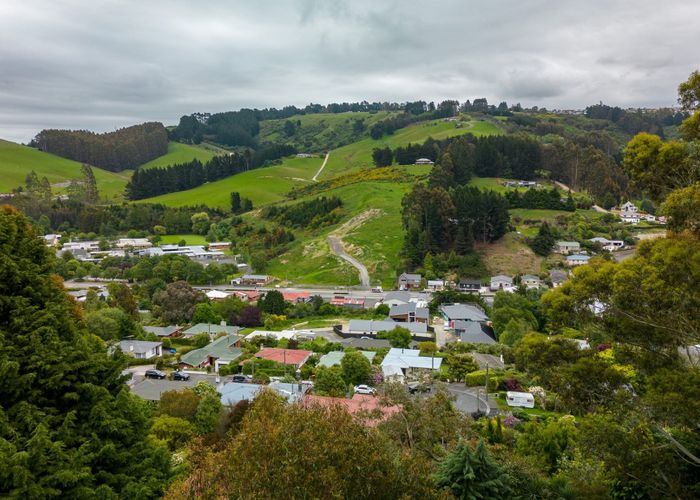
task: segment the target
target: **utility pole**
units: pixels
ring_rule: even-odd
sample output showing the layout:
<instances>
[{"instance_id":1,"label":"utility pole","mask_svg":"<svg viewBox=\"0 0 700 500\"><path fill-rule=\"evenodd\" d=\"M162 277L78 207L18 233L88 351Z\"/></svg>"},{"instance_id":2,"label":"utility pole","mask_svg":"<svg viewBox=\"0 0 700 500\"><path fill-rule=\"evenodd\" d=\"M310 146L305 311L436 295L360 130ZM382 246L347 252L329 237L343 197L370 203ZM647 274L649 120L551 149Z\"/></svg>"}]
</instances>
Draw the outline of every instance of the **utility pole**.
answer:
<instances>
[{"instance_id":1,"label":"utility pole","mask_svg":"<svg viewBox=\"0 0 700 500\"><path fill-rule=\"evenodd\" d=\"M488 393L489 373L489 365L490 364L486 363L485 376L485 398L487 405L487 409L488 407Z\"/></svg>"}]
</instances>

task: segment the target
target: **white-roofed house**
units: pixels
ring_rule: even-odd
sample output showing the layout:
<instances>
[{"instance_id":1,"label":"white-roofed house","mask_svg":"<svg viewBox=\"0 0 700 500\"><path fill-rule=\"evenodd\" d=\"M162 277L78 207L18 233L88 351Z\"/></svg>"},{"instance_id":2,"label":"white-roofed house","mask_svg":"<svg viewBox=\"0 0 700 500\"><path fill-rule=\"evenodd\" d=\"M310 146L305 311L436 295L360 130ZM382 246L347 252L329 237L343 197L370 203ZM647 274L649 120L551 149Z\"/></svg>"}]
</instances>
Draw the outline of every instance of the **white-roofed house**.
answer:
<instances>
[{"instance_id":1,"label":"white-roofed house","mask_svg":"<svg viewBox=\"0 0 700 500\"><path fill-rule=\"evenodd\" d=\"M426 357L420 356L420 350L411 349L391 348L385 357L381 364L384 380L403 382L407 380L416 380L425 376L429 376L434 372L439 370L442 363L442 358L436 357Z\"/></svg>"},{"instance_id":2,"label":"white-roofed house","mask_svg":"<svg viewBox=\"0 0 700 500\"><path fill-rule=\"evenodd\" d=\"M511 291L514 289L513 282L513 278L509 276L499 275L491 277L490 282L490 291L497 291L501 290L506 291Z\"/></svg>"}]
</instances>

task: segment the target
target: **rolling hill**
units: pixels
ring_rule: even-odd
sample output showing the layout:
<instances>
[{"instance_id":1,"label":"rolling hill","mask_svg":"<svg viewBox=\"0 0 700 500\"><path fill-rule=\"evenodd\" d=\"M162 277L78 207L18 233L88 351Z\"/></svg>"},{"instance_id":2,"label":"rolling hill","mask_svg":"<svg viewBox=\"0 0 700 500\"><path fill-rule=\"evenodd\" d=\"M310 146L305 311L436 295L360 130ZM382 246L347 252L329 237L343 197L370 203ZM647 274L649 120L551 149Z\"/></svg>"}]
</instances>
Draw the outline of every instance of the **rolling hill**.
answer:
<instances>
[{"instance_id":1,"label":"rolling hill","mask_svg":"<svg viewBox=\"0 0 700 500\"><path fill-rule=\"evenodd\" d=\"M208 161L218 154L225 154L227 151L209 144L190 145L172 141L168 142L168 152L165 154L140 166L140 168L162 167L180 163L185 163L197 159L204 163Z\"/></svg>"},{"instance_id":2,"label":"rolling hill","mask_svg":"<svg viewBox=\"0 0 700 500\"><path fill-rule=\"evenodd\" d=\"M250 198L256 206L282 201L292 188L312 183L312 179L323 163L323 157L287 158L281 164L262 168L239 174L186 191L171 193L139 201L159 203L171 206L179 206L204 204L214 207L228 208L230 191L239 191L243 197ZM329 159L326 166L318 177L319 181L373 166L371 155L374 148L403 146L412 143L422 142L429 137L440 139L470 133L478 136L500 134L501 130L491 122L471 120L465 122L459 129L454 123L441 120L417 123L377 140L366 138L330 151ZM307 118L319 115L306 115Z\"/></svg>"},{"instance_id":3,"label":"rolling hill","mask_svg":"<svg viewBox=\"0 0 700 500\"><path fill-rule=\"evenodd\" d=\"M65 188L64 183L73 179L81 179L80 163L18 144L0 139L0 191L8 192L17 187L24 184L26 175L33 169L40 178L46 176L55 191L60 192ZM130 176L130 171L115 173L92 167L101 197L111 200L120 200L125 186Z\"/></svg>"}]
</instances>

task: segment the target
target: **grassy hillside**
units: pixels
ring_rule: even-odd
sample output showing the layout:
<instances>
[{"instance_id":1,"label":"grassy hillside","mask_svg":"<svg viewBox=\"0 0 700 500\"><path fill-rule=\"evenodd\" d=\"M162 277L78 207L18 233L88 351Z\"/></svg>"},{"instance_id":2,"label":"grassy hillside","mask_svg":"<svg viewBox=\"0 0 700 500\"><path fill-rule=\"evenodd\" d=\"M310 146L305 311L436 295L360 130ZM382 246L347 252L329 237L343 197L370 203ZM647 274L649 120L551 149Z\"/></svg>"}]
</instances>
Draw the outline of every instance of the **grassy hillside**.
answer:
<instances>
[{"instance_id":1,"label":"grassy hillside","mask_svg":"<svg viewBox=\"0 0 700 500\"><path fill-rule=\"evenodd\" d=\"M54 192L61 192L65 187L55 185L74 179L81 179L80 163L8 141L0 140L0 191L7 192L14 188L24 184L26 175L33 169L40 178L45 176L53 186ZM114 201L121 198L124 188L131 174L130 170L117 173L110 172L93 167L93 171L97 181L100 196Z\"/></svg>"},{"instance_id":2,"label":"grassy hillside","mask_svg":"<svg viewBox=\"0 0 700 500\"><path fill-rule=\"evenodd\" d=\"M434 139L442 139L470 133L476 136L495 135L502 133L500 129L491 122L470 120L463 123L459 129L454 122L447 122L443 120L435 120L415 124L405 128L397 130L394 134L385 136L377 140L367 138L332 151L327 166L319 177L319 181L351 170L372 166L372 152L375 148L404 146L410 143L421 143L430 137Z\"/></svg>"},{"instance_id":3,"label":"grassy hillside","mask_svg":"<svg viewBox=\"0 0 700 500\"><path fill-rule=\"evenodd\" d=\"M318 153L339 147L356 141L367 136L369 127L394 113L382 111L374 113L366 112L324 113L305 115L296 115L286 119L261 121L260 142L287 143L292 144L300 151L312 153ZM295 126L295 133L288 137L284 131L285 121L291 121ZM362 120L365 126L363 130L356 131L353 126L357 120Z\"/></svg>"},{"instance_id":4,"label":"grassy hillside","mask_svg":"<svg viewBox=\"0 0 700 500\"><path fill-rule=\"evenodd\" d=\"M226 151L215 146L207 144L193 145L184 144L172 141L168 143L168 153L142 165L140 168L146 168L166 166L175 164L188 162L194 159L199 159L203 163L207 162L216 155L226 153Z\"/></svg>"},{"instance_id":5,"label":"grassy hillside","mask_svg":"<svg viewBox=\"0 0 700 500\"><path fill-rule=\"evenodd\" d=\"M229 203L229 192L238 190L242 196L250 198L256 207L262 205L283 200L285 194L295 187L313 182L312 178L323 163L323 157L287 158L281 164L249 171L186 191L171 193L142 201L161 203L172 206L204 204L214 207L227 207ZM395 147L423 141L429 137L444 138L469 133L477 135L491 135L501 133L497 127L489 122L475 121L466 123L462 128L456 128L453 122L433 121L411 125L379 140L365 139L331 151L327 165L317 179L324 180L352 171L373 166L371 156L373 148L388 146ZM306 119L327 115L308 115Z\"/></svg>"},{"instance_id":6,"label":"grassy hillside","mask_svg":"<svg viewBox=\"0 0 700 500\"><path fill-rule=\"evenodd\" d=\"M213 207L228 208L230 203L230 192L237 191L244 197L252 199L255 207L283 200L285 195L293 186L312 182L311 179L323 162L323 158L314 157L310 158L288 158L280 165L261 168L242 173L189 190L180 192L170 193L140 201L160 203L171 206L180 206L204 204Z\"/></svg>"}]
</instances>

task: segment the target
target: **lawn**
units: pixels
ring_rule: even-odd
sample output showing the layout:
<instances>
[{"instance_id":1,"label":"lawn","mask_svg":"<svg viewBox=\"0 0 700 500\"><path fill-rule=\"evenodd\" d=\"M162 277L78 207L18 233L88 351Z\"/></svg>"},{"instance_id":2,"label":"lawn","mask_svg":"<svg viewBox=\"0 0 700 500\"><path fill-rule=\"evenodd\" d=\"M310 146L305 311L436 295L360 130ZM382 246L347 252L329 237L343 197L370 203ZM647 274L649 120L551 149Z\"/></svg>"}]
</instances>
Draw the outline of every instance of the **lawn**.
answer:
<instances>
[{"instance_id":1,"label":"lawn","mask_svg":"<svg viewBox=\"0 0 700 500\"><path fill-rule=\"evenodd\" d=\"M206 241L204 236L200 235L188 234L175 234L173 235L165 235L161 236L160 244L177 244L184 239L187 245L207 245L208 242Z\"/></svg>"},{"instance_id":2,"label":"lawn","mask_svg":"<svg viewBox=\"0 0 700 500\"><path fill-rule=\"evenodd\" d=\"M168 152L164 155L159 157L144 164L139 167L145 169L153 167L158 167L167 166L180 163L185 163L197 159L204 163L208 161L216 155L226 153L226 151L211 145L206 144L196 145L189 145L171 141L168 144Z\"/></svg>"},{"instance_id":3,"label":"lawn","mask_svg":"<svg viewBox=\"0 0 700 500\"><path fill-rule=\"evenodd\" d=\"M511 276L520 273L538 274L541 272L543 259L535 254L526 244L523 238L512 232L492 244L480 245L477 248L481 253L483 261L491 275L503 274Z\"/></svg>"},{"instance_id":4,"label":"lawn","mask_svg":"<svg viewBox=\"0 0 700 500\"><path fill-rule=\"evenodd\" d=\"M0 191L7 192L25 183L25 177L33 169L40 178L46 177L52 185L65 182L74 179L78 180L82 179L80 163L18 144L0 139ZM124 171L116 173L93 167L93 171L96 179L100 196L111 201L121 200L124 188L130 177L132 171ZM52 186L55 193L64 191L65 187Z\"/></svg>"}]
</instances>

